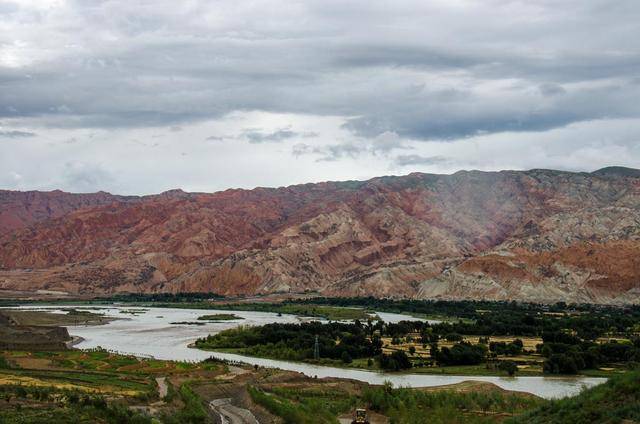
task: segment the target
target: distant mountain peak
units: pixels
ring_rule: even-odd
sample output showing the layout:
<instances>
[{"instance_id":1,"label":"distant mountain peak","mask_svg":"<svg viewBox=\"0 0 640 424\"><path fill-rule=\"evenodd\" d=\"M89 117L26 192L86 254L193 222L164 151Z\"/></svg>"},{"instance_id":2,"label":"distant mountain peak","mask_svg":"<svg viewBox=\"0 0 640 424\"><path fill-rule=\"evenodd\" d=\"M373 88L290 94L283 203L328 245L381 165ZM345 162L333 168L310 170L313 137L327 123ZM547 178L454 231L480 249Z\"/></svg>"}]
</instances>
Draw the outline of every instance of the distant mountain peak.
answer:
<instances>
[{"instance_id":1,"label":"distant mountain peak","mask_svg":"<svg viewBox=\"0 0 640 424\"><path fill-rule=\"evenodd\" d=\"M626 177L640 178L640 169L633 168L620 166L608 166L610 167L605 167L592 172L593 175L603 176Z\"/></svg>"}]
</instances>

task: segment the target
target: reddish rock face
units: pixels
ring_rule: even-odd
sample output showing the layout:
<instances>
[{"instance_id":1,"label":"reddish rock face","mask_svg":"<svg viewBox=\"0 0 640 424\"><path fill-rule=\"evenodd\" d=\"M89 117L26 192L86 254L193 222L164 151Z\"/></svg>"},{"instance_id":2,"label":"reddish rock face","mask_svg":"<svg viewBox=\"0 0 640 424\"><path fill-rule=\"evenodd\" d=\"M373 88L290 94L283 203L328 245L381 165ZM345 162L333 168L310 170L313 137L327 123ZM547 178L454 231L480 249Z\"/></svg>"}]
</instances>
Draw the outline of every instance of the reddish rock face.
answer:
<instances>
[{"instance_id":1,"label":"reddish rock face","mask_svg":"<svg viewBox=\"0 0 640 424\"><path fill-rule=\"evenodd\" d=\"M81 293L210 291L228 295L313 291L334 296L384 296L430 298L483 298L543 301L631 302L640 300L640 177L635 169L609 168L592 174L537 170L522 172L461 172L451 175L412 174L404 177L382 177L363 182L309 184L276 189L232 190L210 194L171 191L157 196L123 197L102 193L79 195L57 192L0 192L0 289L27 290L47 289Z\"/></svg>"},{"instance_id":2,"label":"reddish rock face","mask_svg":"<svg viewBox=\"0 0 640 424\"><path fill-rule=\"evenodd\" d=\"M48 219L61 217L75 210L118 202L132 201L138 199L134 197L116 196L103 192L87 194L78 194L66 193L58 190L50 192L31 191L27 192L0 190L0 236L12 231L18 230Z\"/></svg>"}]
</instances>

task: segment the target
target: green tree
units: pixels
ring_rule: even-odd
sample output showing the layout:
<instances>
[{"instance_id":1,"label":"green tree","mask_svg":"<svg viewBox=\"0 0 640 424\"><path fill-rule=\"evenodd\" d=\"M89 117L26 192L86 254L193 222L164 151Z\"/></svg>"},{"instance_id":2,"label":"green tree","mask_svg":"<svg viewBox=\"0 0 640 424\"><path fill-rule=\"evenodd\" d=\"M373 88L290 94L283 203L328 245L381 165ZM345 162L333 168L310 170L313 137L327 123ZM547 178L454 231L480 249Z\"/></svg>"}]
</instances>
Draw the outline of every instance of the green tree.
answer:
<instances>
[{"instance_id":1,"label":"green tree","mask_svg":"<svg viewBox=\"0 0 640 424\"><path fill-rule=\"evenodd\" d=\"M499 369L506 372L510 376L514 376L518 369L517 365L515 362L511 361L501 361L499 365Z\"/></svg>"}]
</instances>

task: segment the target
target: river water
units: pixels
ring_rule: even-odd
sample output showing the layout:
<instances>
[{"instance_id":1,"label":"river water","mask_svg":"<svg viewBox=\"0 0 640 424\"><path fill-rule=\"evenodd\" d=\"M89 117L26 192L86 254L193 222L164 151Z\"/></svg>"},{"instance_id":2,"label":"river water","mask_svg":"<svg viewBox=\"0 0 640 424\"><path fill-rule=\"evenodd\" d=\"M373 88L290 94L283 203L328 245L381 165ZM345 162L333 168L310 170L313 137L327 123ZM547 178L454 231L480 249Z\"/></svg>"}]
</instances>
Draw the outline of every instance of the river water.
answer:
<instances>
[{"instance_id":1,"label":"river water","mask_svg":"<svg viewBox=\"0 0 640 424\"><path fill-rule=\"evenodd\" d=\"M212 356L217 358L244 362L249 364L300 372L308 376L345 378L363 381L372 384L381 384L389 380L394 386L415 387L426 387L452 384L470 380L490 382L508 390L528 392L546 398L557 398L576 394L584 388L604 382L604 378L574 377L515 377L439 375L400 373L388 373L354 369L349 369L251 357L235 354L201 351L187 346L198 338L242 325L263 325L269 323L294 323L310 319L291 315L250 311L239 311L117 306L74 305L67 307L104 314L110 317L121 318L104 325L92 326L68 326L69 334L83 338L76 348L94 348L98 346L121 353L167 360L200 361ZM177 322L195 322L200 315L230 312L244 319L230 321L208 322L202 325L171 324ZM383 320L391 322L414 318L399 314L378 313ZM61 312L65 306L35 306L29 305L20 307L26 309L46 309L53 312ZM133 315L122 311L137 311Z\"/></svg>"}]
</instances>

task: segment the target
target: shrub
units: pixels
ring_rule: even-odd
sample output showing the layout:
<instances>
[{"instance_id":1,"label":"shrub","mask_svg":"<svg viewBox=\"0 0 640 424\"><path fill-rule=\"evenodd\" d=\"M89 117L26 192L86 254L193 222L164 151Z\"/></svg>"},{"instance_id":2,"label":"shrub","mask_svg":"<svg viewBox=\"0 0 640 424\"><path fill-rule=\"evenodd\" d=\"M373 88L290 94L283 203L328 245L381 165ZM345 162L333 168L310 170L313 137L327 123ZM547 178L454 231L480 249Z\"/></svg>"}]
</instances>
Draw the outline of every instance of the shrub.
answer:
<instances>
[{"instance_id":1,"label":"shrub","mask_svg":"<svg viewBox=\"0 0 640 424\"><path fill-rule=\"evenodd\" d=\"M467 342L461 342L450 348L444 347L437 352L435 358L437 362L443 365L475 365L480 363L483 361L486 354L485 347L482 345L472 345Z\"/></svg>"},{"instance_id":2,"label":"shrub","mask_svg":"<svg viewBox=\"0 0 640 424\"><path fill-rule=\"evenodd\" d=\"M10 368L10 365L4 356L0 356L0 369L6 369Z\"/></svg>"},{"instance_id":3,"label":"shrub","mask_svg":"<svg viewBox=\"0 0 640 424\"><path fill-rule=\"evenodd\" d=\"M379 363L381 368L386 370L397 371L404 369L408 369L412 367L411 362L406 354L402 351L394 351L391 355L381 354L378 358Z\"/></svg>"},{"instance_id":4,"label":"shrub","mask_svg":"<svg viewBox=\"0 0 640 424\"><path fill-rule=\"evenodd\" d=\"M515 362L511 361L501 361L499 365L499 369L506 372L509 376L513 376L517 372L518 368Z\"/></svg>"},{"instance_id":5,"label":"shrub","mask_svg":"<svg viewBox=\"0 0 640 424\"><path fill-rule=\"evenodd\" d=\"M544 373L553 374L576 374L578 371L578 367L574 358L564 354L552 354L548 359L544 361L543 368Z\"/></svg>"},{"instance_id":6,"label":"shrub","mask_svg":"<svg viewBox=\"0 0 640 424\"><path fill-rule=\"evenodd\" d=\"M456 333L450 333L445 335L445 339L450 342L458 341L462 341L463 339L463 338L460 334Z\"/></svg>"}]
</instances>

